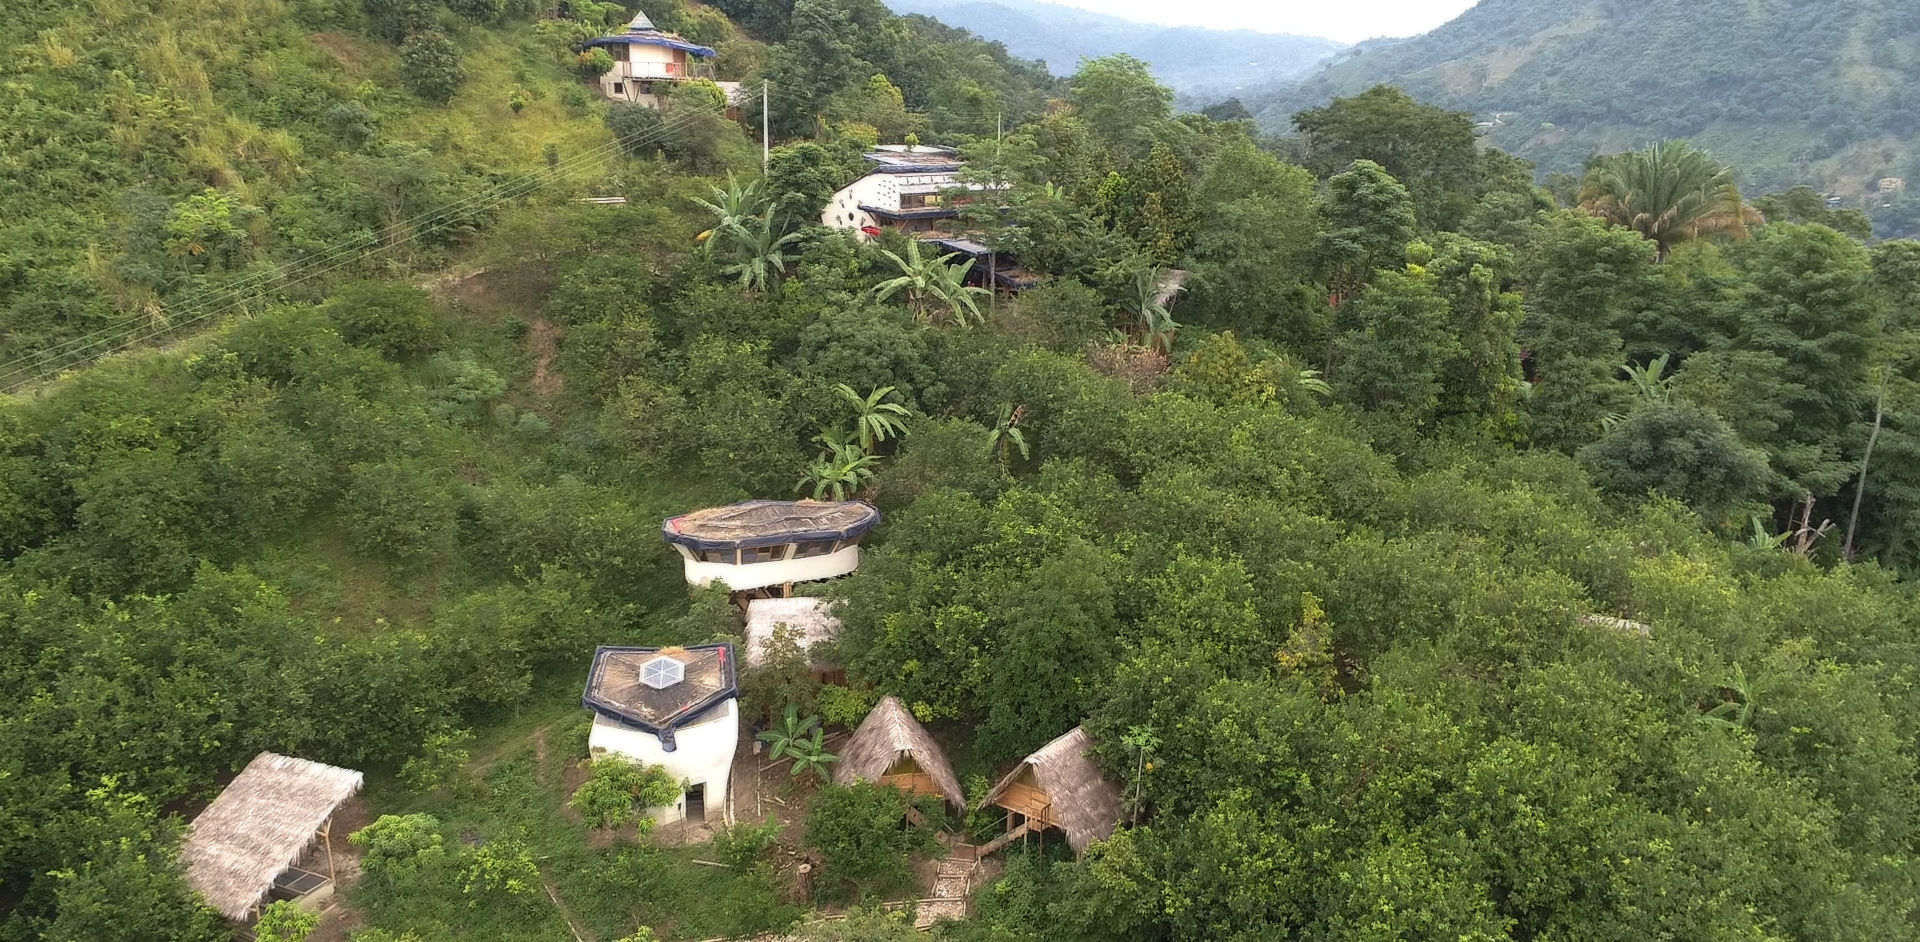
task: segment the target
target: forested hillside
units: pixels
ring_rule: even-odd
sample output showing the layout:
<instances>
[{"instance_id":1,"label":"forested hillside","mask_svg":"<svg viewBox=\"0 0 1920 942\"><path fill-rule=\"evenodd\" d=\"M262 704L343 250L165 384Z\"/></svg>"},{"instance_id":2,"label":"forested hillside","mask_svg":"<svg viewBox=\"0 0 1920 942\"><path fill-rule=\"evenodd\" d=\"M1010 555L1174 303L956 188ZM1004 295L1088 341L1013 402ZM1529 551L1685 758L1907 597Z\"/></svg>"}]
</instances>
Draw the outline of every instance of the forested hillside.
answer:
<instances>
[{"instance_id":1,"label":"forested hillside","mask_svg":"<svg viewBox=\"0 0 1920 942\"><path fill-rule=\"evenodd\" d=\"M1689 137L1739 165L1747 186L1772 190L1803 183L1856 200L1875 191L1881 177L1916 177L1920 135L1913 103L1920 90L1920 47L1914 40L1920 9L1899 0L1846 3L1752 3L1741 0L1621 2L1614 0L1483 0L1457 19L1427 34L1402 42L1361 47L1321 73L1258 101L1247 99L1268 129L1283 133L1293 112L1382 83L1396 85L1426 101L1476 114L1476 120L1494 122L1487 139L1552 171L1576 172L1587 157L1670 137Z\"/></svg>"},{"instance_id":2,"label":"forested hillside","mask_svg":"<svg viewBox=\"0 0 1920 942\"><path fill-rule=\"evenodd\" d=\"M1082 855L1058 837L1004 844L961 918L930 929L950 942L1156 940L1916 939L1920 644L1920 242L1866 243L1860 220L1801 190L1746 203L1727 164L1683 142L1609 155L1550 194L1524 160L1479 147L1470 118L1382 88L1298 114L1309 147L1289 163L1247 123L1183 114L1137 59L1099 58L1058 79L981 40L859 0L647 2L653 21L719 48L718 78L772 91L729 117L710 86L687 81L657 110L599 99L582 39L623 26L635 8L599 4L167 2L31 12L11 45L0 266L4 359L30 364L0 399L0 940L207 942L236 936L180 874L182 827L261 750L364 770L366 794L333 823L342 881L321 918L276 905L253 931L269 942L801 939L875 942L929 938L877 902L936 898L949 843L987 844L1012 822L981 801L1030 752L1082 724L1121 807ZM581 693L596 646L741 642L740 607L721 590L690 591L661 520L734 500L867 500L884 512L852 577L794 587L829 600L841 628L817 654L845 671L825 678L785 634L742 680L737 800L709 796L710 829L656 826L647 811L682 787L658 767L590 756ZM1024 287L992 294L969 282L975 264L888 230L871 240L814 224L880 140L953 144L968 163L947 229L984 242ZM950 756L967 809L832 777L843 739L884 694L896 696Z\"/></svg>"},{"instance_id":3,"label":"forested hillside","mask_svg":"<svg viewBox=\"0 0 1920 942\"><path fill-rule=\"evenodd\" d=\"M901 14L922 14L1004 44L1013 56L1042 61L1059 73L1073 70L1081 60L1116 54L1132 55L1151 64L1158 79L1184 96L1222 98L1268 87L1275 82L1300 76L1344 48L1344 44L1322 38L1194 27L1147 24L1035 0L888 0L890 7ZM1178 17L1180 12L1170 8L1166 15Z\"/></svg>"}]
</instances>

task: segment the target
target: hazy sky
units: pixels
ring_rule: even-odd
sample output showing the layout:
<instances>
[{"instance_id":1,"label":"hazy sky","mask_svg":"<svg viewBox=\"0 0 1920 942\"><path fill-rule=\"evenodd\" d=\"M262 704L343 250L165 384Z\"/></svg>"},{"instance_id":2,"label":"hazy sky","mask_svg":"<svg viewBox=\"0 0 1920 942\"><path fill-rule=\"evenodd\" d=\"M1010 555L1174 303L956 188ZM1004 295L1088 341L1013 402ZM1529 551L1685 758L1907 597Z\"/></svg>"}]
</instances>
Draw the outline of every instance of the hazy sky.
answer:
<instances>
[{"instance_id":1,"label":"hazy sky","mask_svg":"<svg viewBox=\"0 0 1920 942\"><path fill-rule=\"evenodd\" d=\"M1435 28L1472 6L1476 0L1046 0L1124 18L1173 25L1190 25L1224 29L1244 28L1270 32L1320 36L1347 42L1385 36L1409 36Z\"/></svg>"}]
</instances>

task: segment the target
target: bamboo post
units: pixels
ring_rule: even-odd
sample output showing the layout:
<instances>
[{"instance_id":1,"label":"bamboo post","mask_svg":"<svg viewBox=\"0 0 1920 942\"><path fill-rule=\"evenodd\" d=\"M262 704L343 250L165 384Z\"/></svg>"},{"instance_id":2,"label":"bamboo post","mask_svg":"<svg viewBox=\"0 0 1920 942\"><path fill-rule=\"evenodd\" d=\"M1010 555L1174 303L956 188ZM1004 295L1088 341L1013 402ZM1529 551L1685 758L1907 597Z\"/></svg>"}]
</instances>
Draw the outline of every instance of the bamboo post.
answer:
<instances>
[{"instance_id":1,"label":"bamboo post","mask_svg":"<svg viewBox=\"0 0 1920 942\"><path fill-rule=\"evenodd\" d=\"M329 872L329 883L336 882L335 862L330 840L331 816L322 825L322 831L323 840L326 850Z\"/></svg>"}]
</instances>

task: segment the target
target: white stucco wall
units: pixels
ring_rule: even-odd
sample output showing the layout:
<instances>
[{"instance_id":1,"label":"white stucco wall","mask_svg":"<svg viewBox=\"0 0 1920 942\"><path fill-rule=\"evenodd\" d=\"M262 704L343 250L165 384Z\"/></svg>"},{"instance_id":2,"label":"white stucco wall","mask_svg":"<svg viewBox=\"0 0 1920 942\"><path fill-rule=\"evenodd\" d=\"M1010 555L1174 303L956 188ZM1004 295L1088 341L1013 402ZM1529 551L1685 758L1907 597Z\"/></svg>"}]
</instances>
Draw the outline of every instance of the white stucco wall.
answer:
<instances>
[{"instance_id":1,"label":"white stucco wall","mask_svg":"<svg viewBox=\"0 0 1920 942\"><path fill-rule=\"evenodd\" d=\"M659 105L657 96L640 94L640 83L686 80L690 71L689 59L683 52L680 59L675 59L676 49L650 45L628 45L628 61L616 61L612 70L598 77L602 95L611 99L641 103L657 109ZM622 86L616 93L615 84Z\"/></svg>"},{"instance_id":2,"label":"white stucco wall","mask_svg":"<svg viewBox=\"0 0 1920 942\"><path fill-rule=\"evenodd\" d=\"M661 765L687 785L705 785L704 800L708 822L725 821L730 772L738 741L739 725L737 700L728 699L722 707L711 709L703 722L675 729L676 750L667 753L655 734L628 726L596 713L589 740L589 752L594 758L607 754L621 755L648 765ZM654 818L663 825L685 819L685 792L673 806L654 809Z\"/></svg>"},{"instance_id":3,"label":"white stucco wall","mask_svg":"<svg viewBox=\"0 0 1920 942\"><path fill-rule=\"evenodd\" d=\"M871 215L860 210L861 204L894 210L900 209L902 193L934 193L957 184L954 173L896 174L875 172L863 177L836 193L822 212L822 225L833 228L858 230L863 227L881 225ZM861 234L863 240L872 238Z\"/></svg>"},{"instance_id":4,"label":"white stucco wall","mask_svg":"<svg viewBox=\"0 0 1920 942\"><path fill-rule=\"evenodd\" d=\"M745 564L731 564L707 562L683 557L686 579L690 585L704 586L716 581L724 583L730 590L737 591L834 578L855 572L859 564L859 547L854 544L827 555Z\"/></svg>"}]
</instances>

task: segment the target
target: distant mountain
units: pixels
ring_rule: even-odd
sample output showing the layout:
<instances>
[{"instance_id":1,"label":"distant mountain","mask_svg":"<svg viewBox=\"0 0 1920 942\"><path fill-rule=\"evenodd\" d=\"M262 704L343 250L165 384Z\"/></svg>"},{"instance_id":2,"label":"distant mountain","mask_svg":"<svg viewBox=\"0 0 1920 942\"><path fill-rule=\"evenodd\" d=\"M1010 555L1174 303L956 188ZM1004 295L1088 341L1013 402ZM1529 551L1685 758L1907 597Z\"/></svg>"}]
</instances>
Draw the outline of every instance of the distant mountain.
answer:
<instances>
[{"instance_id":1,"label":"distant mountain","mask_svg":"<svg viewBox=\"0 0 1920 942\"><path fill-rule=\"evenodd\" d=\"M1184 95L1222 98L1272 86L1274 82L1300 76L1347 46L1334 40L1242 30L1227 31L1145 24L1035 0L885 0L897 13L925 15L1005 45L1014 56L1045 61L1056 74L1072 73L1081 59L1125 52L1150 63L1160 80Z\"/></svg>"},{"instance_id":2,"label":"distant mountain","mask_svg":"<svg viewBox=\"0 0 1920 942\"><path fill-rule=\"evenodd\" d=\"M1492 143L1534 160L1547 170L1576 170L1590 153L1616 151L1661 137L1688 137L1740 168L1749 190L1808 182L1847 196L1867 192L1881 176L1914 176L1920 127L1920 3L1913 0L1484 0L1455 20L1418 38L1356 46L1319 72L1265 95L1242 96L1270 130L1287 131L1292 113L1379 83L1395 84L1423 100L1477 114Z\"/></svg>"}]
</instances>

